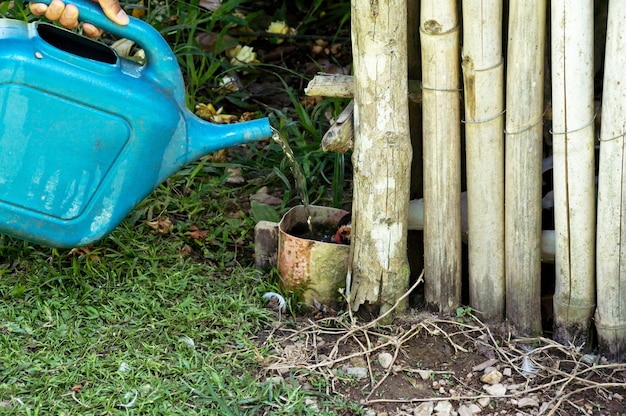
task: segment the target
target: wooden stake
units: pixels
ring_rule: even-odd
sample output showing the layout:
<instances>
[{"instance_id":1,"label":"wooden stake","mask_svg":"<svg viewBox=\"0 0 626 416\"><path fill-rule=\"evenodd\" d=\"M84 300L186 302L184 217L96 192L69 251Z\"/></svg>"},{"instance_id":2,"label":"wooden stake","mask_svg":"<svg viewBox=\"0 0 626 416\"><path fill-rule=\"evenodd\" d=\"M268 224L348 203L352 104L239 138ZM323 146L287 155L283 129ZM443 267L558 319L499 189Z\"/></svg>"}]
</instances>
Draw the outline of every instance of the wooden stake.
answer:
<instances>
[{"instance_id":1,"label":"wooden stake","mask_svg":"<svg viewBox=\"0 0 626 416\"><path fill-rule=\"evenodd\" d=\"M351 273L352 284L350 296L351 306L355 311L365 302L379 307L381 315L390 309L408 288L409 269L407 255L407 226L411 160L412 154L408 124L407 73L407 7L406 0L354 0L352 4L352 28L354 71L354 134L355 138L353 157L354 192L352 222Z\"/></svg>"}]
</instances>

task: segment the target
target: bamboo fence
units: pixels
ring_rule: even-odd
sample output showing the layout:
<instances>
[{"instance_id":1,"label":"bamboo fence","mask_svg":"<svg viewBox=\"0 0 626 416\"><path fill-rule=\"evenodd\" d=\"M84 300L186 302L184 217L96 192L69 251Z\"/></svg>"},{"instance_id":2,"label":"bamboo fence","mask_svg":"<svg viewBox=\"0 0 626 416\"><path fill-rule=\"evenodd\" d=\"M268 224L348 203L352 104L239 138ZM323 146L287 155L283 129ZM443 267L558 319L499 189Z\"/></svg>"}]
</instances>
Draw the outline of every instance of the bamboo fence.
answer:
<instances>
[{"instance_id":1,"label":"bamboo fence","mask_svg":"<svg viewBox=\"0 0 626 416\"><path fill-rule=\"evenodd\" d=\"M497 323L505 320L514 331L525 336L551 332L557 342L591 348L593 330L597 333L597 345L601 352L618 359L626 358L626 70L626 38L621 27L626 18L626 1L594 2L590 0L473 0L447 1L422 0L419 5L419 23L421 70L420 91L414 91L415 80L409 80L407 94L412 104L421 103L422 113L421 131L411 131L413 145L420 142L423 161L423 198L409 201L408 229L424 230L424 285L426 305L442 314L450 314L466 300L482 320ZM468 263L462 263L461 240L468 242ZM545 317L553 313L553 327L547 328ZM553 291L542 290L542 281L552 283ZM460 295L465 283L469 294L467 300ZM353 31L353 41L368 35ZM467 283L462 278L461 267L467 267ZM553 191L546 193L546 182L552 182ZM408 190L395 197L409 199ZM361 128L359 135L375 136ZM414 0L404 4L416 7ZM355 159L355 164L369 162Z\"/></svg>"}]
</instances>

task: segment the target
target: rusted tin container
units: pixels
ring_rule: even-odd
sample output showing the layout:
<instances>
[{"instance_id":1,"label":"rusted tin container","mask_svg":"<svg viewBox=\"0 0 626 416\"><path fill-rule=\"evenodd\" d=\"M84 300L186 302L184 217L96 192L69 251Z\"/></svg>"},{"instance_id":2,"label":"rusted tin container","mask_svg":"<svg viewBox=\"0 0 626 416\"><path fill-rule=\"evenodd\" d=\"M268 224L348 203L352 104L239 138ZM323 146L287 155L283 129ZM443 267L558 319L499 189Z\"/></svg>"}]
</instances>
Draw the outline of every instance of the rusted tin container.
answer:
<instances>
[{"instance_id":1,"label":"rusted tin container","mask_svg":"<svg viewBox=\"0 0 626 416\"><path fill-rule=\"evenodd\" d=\"M325 305L336 303L340 298L339 289L344 288L348 268L349 246L310 239L305 236L301 237L303 231L307 230L307 217L303 206L296 206L286 213L279 224L278 243L278 269L286 289L294 290L299 288L304 289L303 298L306 303L313 304L314 299ZM314 229L336 229L336 224L349 212L333 208L317 206L309 206L309 212Z\"/></svg>"}]
</instances>

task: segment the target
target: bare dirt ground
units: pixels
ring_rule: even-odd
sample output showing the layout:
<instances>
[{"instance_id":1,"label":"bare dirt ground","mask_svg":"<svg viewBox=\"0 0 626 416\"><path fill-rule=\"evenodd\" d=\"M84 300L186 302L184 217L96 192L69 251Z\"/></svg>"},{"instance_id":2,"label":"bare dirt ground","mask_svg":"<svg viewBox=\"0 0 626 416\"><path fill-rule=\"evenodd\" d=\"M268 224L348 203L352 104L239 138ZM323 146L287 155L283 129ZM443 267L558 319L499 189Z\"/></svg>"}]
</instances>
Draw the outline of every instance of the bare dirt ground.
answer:
<instances>
[{"instance_id":1,"label":"bare dirt ground","mask_svg":"<svg viewBox=\"0 0 626 416\"><path fill-rule=\"evenodd\" d=\"M515 338L506 327L490 328L470 314L453 318L441 318L425 312L414 311L388 325L382 325L380 320L363 321L350 315L277 321L273 330L260 335L260 342L271 345L274 353L264 364L263 374L267 377L281 377L305 389L320 390L360 405L366 415L461 415L604 415L619 416L626 415L626 363L612 363L599 356L561 345L547 338Z\"/></svg>"}]
</instances>

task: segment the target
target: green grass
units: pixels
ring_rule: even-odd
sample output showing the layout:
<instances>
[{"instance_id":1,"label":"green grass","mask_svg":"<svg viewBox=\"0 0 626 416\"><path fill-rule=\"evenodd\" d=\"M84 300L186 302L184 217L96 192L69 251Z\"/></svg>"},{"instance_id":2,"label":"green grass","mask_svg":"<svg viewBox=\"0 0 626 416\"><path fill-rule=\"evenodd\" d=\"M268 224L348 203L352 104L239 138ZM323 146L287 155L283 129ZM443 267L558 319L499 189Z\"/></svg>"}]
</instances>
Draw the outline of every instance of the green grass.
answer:
<instances>
[{"instance_id":1,"label":"green grass","mask_svg":"<svg viewBox=\"0 0 626 416\"><path fill-rule=\"evenodd\" d=\"M318 391L306 391L294 381L268 383L261 367L262 360L270 351L256 340L257 334L278 318L264 307L261 295L267 290L275 290L275 279L249 266L252 222L244 211L239 213L246 218L234 220L223 210L234 191L223 183L224 177L211 174L209 168L201 169L193 179L187 174L199 165L194 165L159 188L105 240L79 253L41 247L0 235L0 414L71 414L92 415L115 414L165 415L248 414L317 414L306 401L314 398L323 415L347 407ZM157 211L159 216L178 219L169 234L161 235L145 223ZM191 225L207 226L209 234L205 241L195 241L187 235ZM240 259L232 256L239 249Z\"/></svg>"}]
</instances>

